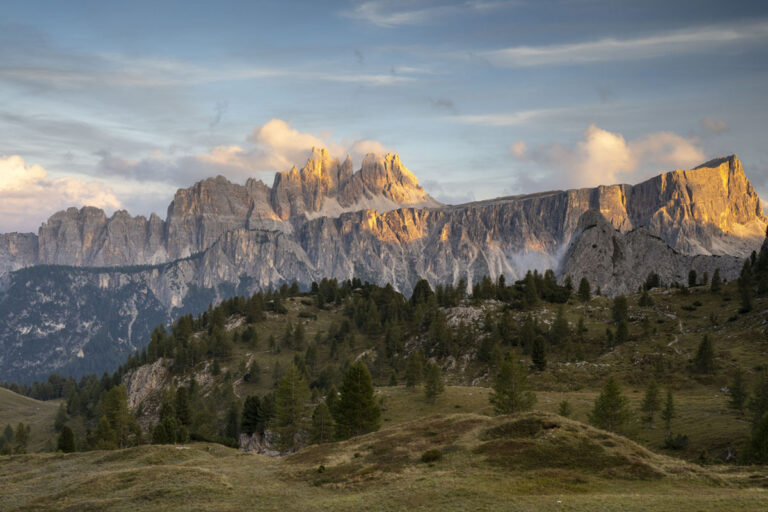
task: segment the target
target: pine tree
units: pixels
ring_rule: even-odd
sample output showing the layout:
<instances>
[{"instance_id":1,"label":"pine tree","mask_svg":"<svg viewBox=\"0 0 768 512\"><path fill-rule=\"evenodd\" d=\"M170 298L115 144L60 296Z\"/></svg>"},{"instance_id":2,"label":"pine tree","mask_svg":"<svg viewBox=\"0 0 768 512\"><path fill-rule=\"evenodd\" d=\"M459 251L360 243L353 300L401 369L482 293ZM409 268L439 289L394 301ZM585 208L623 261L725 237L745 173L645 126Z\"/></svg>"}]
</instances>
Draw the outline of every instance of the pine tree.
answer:
<instances>
[{"instance_id":1,"label":"pine tree","mask_svg":"<svg viewBox=\"0 0 768 512\"><path fill-rule=\"evenodd\" d=\"M57 411L54 423L54 430L60 433L66 422L68 417L66 407L66 405L62 403Z\"/></svg>"},{"instance_id":2,"label":"pine tree","mask_svg":"<svg viewBox=\"0 0 768 512\"><path fill-rule=\"evenodd\" d=\"M539 371L543 371L547 366L545 339L541 336L536 336L533 341L533 344L531 352L532 362L533 366Z\"/></svg>"},{"instance_id":3,"label":"pine tree","mask_svg":"<svg viewBox=\"0 0 768 512\"><path fill-rule=\"evenodd\" d=\"M717 293L721 290L722 286L722 281L720 275L720 270L721 269L717 268L714 273L711 282L710 288L712 293Z\"/></svg>"},{"instance_id":4,"label":"pine tree","mask_svg":"<svg viewBox=\"0 0 768 512\"><path fill-rule=\"evenodd\" d=\"M189 426L192 421L192 415L189 400L189 394L186 387L181 387L176 391L175 402L175 411L177 419L181 425Z\"/></svg>"},{"instance_id":5,"label":"pine tree","mask_svg":"<svg viewBox=\"0 0 768 512\"><path fill-rule=\"evenodd\" d=\"M524 367L512 356L508 356L502 363L493 380L492 391L489 397L490 402L494 407L495 414L510 414L530 410L536 401L536 396L529 388L527 380L527 373Z\"/></svg>"},{"instance_id":6,"label":"pine tree","mask_svg":"<svg viewBox=\"0 0 768 512\"><path fill-rule=\"evenodd\" d=\"M655 413L659 410L661 403L658 385L655 379L652 379L649 383L644 396L641 407L641 411L645 414L645 418L649 422L650 428L654 428L653 424Z\"/></svg>"},{"instance_id":7,"label":"pine tree","mask_svg":"<svg viewBox=\"0 0 768 512\"><path fill-rule=\"evenodd\" d=\"M741 304L740 313L746 313L752 310L753 282L753 277L751 267L749 261L746 261L742 269L738 282L739 292L740 292Z\"/></svg>"},{"instance_id":8,"label":"pine tree","mask_svg":"<svg viewBox=\"0 0 768 512\"><path fill-rule=\"evenodd\" d=\"M133 415L128 407L127 398L127 392L124 386L120 385L110 389L105 396L103 402L103 410L111 428L115 434L115 438L118 448L123 448L139 444L140 440L141 430Z\"/></svg>"},{"instance_id":9,"label":"pine tree","mask_svg":"<svg viewBox=\"0 0 768 512\"><path fill-rule=\"evenodd\" d=\"M712 343L707 335L705 335L699 345L693 361L694 370L699 373L710 374L714 371L714 351Z\"/></svg>"},{"instance_id":10,"label":"pine tree","mask_svg":"<svg viewBox=\"0 0 768 512\"><path fill-rule=\"evenodd\" d=\"M94 431L92 446L96 449L107 450L118 449L117 435L110 425L109 421L106 416L102 416L99 421L95 433Z\"/></svg>"},{"instance_id":11,"label":"pine tree","mask_svg":"<svg viewBox=\"0 0 768 512\"><path fill-rule=\"evenodd\" d=\"M550 330L550 341L554 344L566 344L570 339L570 329L564 311L564 307L560 306L557 310L556 317Z\"/></svg>"},{"instance_id":12,"label":"pine tree","mask_svg":"<svg viewBox=\"0 0 768 512\"><path fill-rule=\"evenodd\" d=\"M693 269L692 268L689 272L688 277L688 287L691 288L696 286L697 284L697 272Z\"/></svg>"},{"instance_id":13,"label":"pine tree","mask_svg":"<svg viewBox=\"0 0 768 512\"><path fill-rule=\"evenodd\" d=\"M323 443L331 441L334 436L334 421L327 404L323 401L318 404L313 411L312 420L312 425L310 435L311 443Z\"/></svg>"},{"instance_id":14,"label":"pine tree","mask_svg":"<svg viewBox=\"0 0 768 512\"><path fill-rule=\"evenodd\" d=\"M297 366L293 364L279 382L275 394L275 415L274 422L276 431L278 435L278 446L283 450L288 450L294 448L296 435L304 427L305 405L310 396L310 392L306 381Z\"/></svg>"},{"instance_id":15,"label":"pine tree","mask_svg":"<svg viewBox=\"0 0 768 512\"><path fill-rule=\"evenodd\" d=\"M570 402L567 400L563 400L559 403L558 410L558 415L565 417L570 417L573 412Z\"/></svg>"},{"instance_id":16,"label":"pine tree","mask_svg":"<svg viewBox=\"0 0 768 512\"><path fill-rule=\"evenodd\" d=\"M673 395L671 390L668 391L664 407L661 412L661 416L665 426L666 434L666 439L671 439L672 433L671 429L671 425L672 419L676 418L676 414Z\"/></svg>"},{"instance_id":17,"label":"pine tree","mask_svg":"<svg viewBox=\"0 0 768 512\"><path fill-rule=\"evenodd\" d=\"M413 351L409 356L407 362L405 374L407 388L412 388L419 384L423 376L423 366L422 361L423 357L419 351Z\"/></svg>"},{"instance_id":18,"label":"pine tree","mask_svg":"<svg viewBox=\"0 0 768 512\"><path fill-rule=\"evenodd\" d=\"M609 376L603 388L601 393L596 400L594 407L589 416L590 422L597 427L606 430L614 432L621 430L622 428L631 417L631 413L628 406L628 400L622 395L620 387L614 378Z\"/></svg>"},{"instance_id":19,"label":"pine tree","mask_svg":"<svg viewBox=\"0 0 768 512\"><path fill-rule=\"evenodd\" d=\"M743 414L747 398L747 393L743 377L743 370L738 366L734 373L733 378L729 387L730 400L729 401L729 407Z\"/></svg>"},{"instance_id":20,"label":"pine tree","mask_svg":"<svg viewBox=\"0 0 768 512\"><path fill-rule=\"evenodd\" d=\"M61 428L57 443L57 450L66 453L70 453L75 451L75 443L73 431L67 426L65 425Z\"/></svg>"},{"instance_id":21,"label":"pine tree","mask_svg":"<svg viewBox=\"0 0 768 512\"><path fill-rule=\"evenodd\" d=\"M438 365L434 362L430 361L427 365L425 383L424 389L427 402L434 404L437 398L444 390L444 386L442 374Z\"/></svg>"},{"instance_id":22,"label":"pine tree","mask_svg":"<svg viewBox=\"0 0 768 512\"><path fill-rule=\"evenodd\" d=\"M617 326L615 339L618 344L625 343L629 338L629 329L628 324L626 320L621 320Z\"/></svg>"},{"instance_id":23,"label":"pine tree","mask_svg":"<svg viewBox=\"0 0 768 512\"><path fill-rule=\"evenodd\" d=\"M628 320L628 302L626 296L620 295L614 298L612 306L612 314L614 322L618 324L623 320L626 321Z\"/></svg>"},{"instance_id":24,"label":"pine tree","mask_svg":"<svg viewBox=\"0 0 768 512\"><path fill-rule=\"evenodd\" d=\"M590 284L586 277L582 277L580 281L578 292L579 299L583 302L588 302L591 298L591 289Z\"/></svg>"},{"instance_id":25,"label":"pine tree","mask_svg":"<svg viewBox=\"0 0 768 512\"><path fill-rule=\"evenodd\" d=\"M14 433L15 453L19 454L23 454L27 452L27 451L31 429L30 425L26 425L20 421Z\"/></svg>"},{"instance_id":26,"label":"pine tree","mask_svg":"<svg viewBox=\"0 0 768 512\"><path fill-rule=\"evenodd\" d=\"M337 433L342 439L378 430L380 423L381 410L375 398L372 380L364 361L360 360L349 366L344 376L340 395L337 406Z\"/></svg>"},{"instance_id":27,"label":"pine tree","mask_svg":"<svg viewBox=\"0 0 768 512\"><path fill-rule=\"evenodd\" d=\"M265 428L265 419L263 415L261 400L258 395L249 395L244 401L242 413L241 428L242 432L248 435L251 435L255 433L262 435Z\"/></svg>"}]
</instances>

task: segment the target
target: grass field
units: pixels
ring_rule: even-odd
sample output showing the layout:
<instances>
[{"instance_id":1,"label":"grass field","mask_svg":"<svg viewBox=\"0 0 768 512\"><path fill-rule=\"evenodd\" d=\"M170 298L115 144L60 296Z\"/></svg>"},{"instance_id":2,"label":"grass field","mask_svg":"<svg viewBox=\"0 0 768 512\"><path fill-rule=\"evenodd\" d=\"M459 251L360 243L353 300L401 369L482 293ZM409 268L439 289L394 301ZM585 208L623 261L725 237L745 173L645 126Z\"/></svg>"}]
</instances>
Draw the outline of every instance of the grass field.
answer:
<instances>
[{"instance_id":1,"label":"grass field","mask_svg":"<svg viewBox=\"0 0 768 512\"><path fill-rule=\"evenodd\" d=\"M309 447L287 458L276 459L207 444L185 446L146 446L110 452L20 455L0 458L0 510L36 511L143 510L482 510L560 510L583 511L608 510L645 511L657 510L740 511L764 510L768 473L762 468L717 470L698 466L649 452L633 442L554 415L535 413L514 417L491 418L474 414L438 415L396 425L345 442ZM443 457L427 464L420 459L426 450L438 450Z\"/></svg>"}]
</instances>

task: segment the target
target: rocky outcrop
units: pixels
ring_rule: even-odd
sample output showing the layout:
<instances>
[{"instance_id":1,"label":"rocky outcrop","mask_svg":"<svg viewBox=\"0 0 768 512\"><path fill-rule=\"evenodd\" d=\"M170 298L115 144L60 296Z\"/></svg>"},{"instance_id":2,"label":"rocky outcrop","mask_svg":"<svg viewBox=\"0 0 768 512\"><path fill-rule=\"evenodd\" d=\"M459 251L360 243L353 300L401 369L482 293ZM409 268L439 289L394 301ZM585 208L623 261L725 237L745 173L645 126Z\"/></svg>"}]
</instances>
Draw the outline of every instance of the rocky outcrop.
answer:
<instances>
[{"instance_id":1,"label":"rocky outcrop","mask_svg":"<svg viewBox=\"0 0 768 512\"><path fill-rule=\"evenodd\" d=\"M11 233L7 234L0 234L0 276L8 272L36 264L38 260L38 237L31 233Z\"/></svg>"},{"instance_id":2,"label":"rocky outcrop","mask_svg":"<svg viewBox=\"0 0 768 512\"><path fill-rule=\"evenodd\" d=\"M652 234L645 228L639 228L625 234L615 229L598 210L589 210L580 217L578 232L567 252L561 268L561 275L570 275L575 283L586 277L593 287L600 287L603 293L610 296L637 292L651 272L658 274L664 284L687 283L689 270L695 270L700 277L705 274L712 276L716 270L720 270L721 276L729 280L738 277L744 259L734 256L684 255L671 248L664 240Z\"/></svg>"}]
</instances>

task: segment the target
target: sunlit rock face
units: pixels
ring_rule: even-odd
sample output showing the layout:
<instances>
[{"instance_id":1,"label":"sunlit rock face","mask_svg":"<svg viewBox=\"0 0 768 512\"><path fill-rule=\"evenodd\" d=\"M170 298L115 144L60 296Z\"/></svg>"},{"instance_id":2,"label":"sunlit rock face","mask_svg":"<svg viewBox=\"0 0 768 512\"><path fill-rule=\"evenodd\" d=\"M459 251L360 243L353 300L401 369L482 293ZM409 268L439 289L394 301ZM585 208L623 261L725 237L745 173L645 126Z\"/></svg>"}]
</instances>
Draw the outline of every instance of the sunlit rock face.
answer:
<instances>
[{"instance_id":1,"label":"sunlit rock face","mask_svg":"<svg viewBox=\"0 0 768 512\"><path fill-rule=\"evenodd\" d=\"M432 284L468 282L469 286L486 275L495 279L503 273L509 282L522 278L528 269L554 269L560 278L585 276L608 295L634 291L652 269L667 282L686 281L690 268L712 275L716 267L727 280L736 276L742 260L762 245L767 224L759 199L735 156L714 160L692 170L668 172L636 185L618 185L508 197L453 206L440 205L428 195L396 155L368 155L355 173L350 159L340 162L323 150L315 150L302 168L277 174L272 188L255 179L236 185L221 177L207 179L176 193L165 221L156 216L135 218L121 211L109 217L96 208L70 209L53 215L37 234L0 234L0 314L8 320L0 327L0 379L39 376L51 371L76 373L114 369L123 356L146 344L151 327L230 296L295 281L304 286L323 278L357 278L381 284L389 283L408 295L418 280L426 277ZM39 264L69 265L65 267L44 267Z\"/></svg>"}]
</instances>

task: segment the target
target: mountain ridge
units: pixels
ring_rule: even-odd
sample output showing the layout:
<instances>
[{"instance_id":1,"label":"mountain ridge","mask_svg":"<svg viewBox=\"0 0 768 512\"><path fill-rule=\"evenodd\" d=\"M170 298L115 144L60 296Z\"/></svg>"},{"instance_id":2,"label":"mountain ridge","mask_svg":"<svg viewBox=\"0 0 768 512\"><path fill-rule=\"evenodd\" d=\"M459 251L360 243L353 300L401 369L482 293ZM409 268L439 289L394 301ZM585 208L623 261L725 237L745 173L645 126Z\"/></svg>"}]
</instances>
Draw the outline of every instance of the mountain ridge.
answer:
<instances>
[{"instance_id":1,"label":"mountain ridge","mask_svg":"<svg viewBox=\"0 0 768 512\"><path fill-rule=\"evenodd\" d=\"M254 180L241 187L215 177L178 192L170 221L154 216L141 222L123 212L111 216L116 222L104 224L105 213L93 208L73 209L61 214L60 225L41 228L42 242L20 234L0 235L0 261L6 268L0 279L0 314L7 320L0 328L0 374L26 377L66 368L93 371L94 358L114 361L144 345L154 325L170 322L181 314L197 313L226 298L293 282L305 287L324 278L346 280L354 277L409 293L421 278L433 285L466 283L469 288L485 276L495 279L503 274L509 283L522 278L528 270L556 270L558 278L586 276L610 295L635 289L652 268L665 283L680 282L691 268L712 274L715 266L728 281L738 276L741 261L763 244L767 222L758 198L735 156L713 161L715 166L663 174L636 185L616 185L503 198L499 200L452 206L404 206L382 212L372 208L338 212L335 216L319 216L330 193L340 206L358 204L348 197L388 199L383 193L375 197L369 184L393 183L388 198L410 198L403 190L426 195L393 156L369 160L354 177L348 163L336 164L319 152L304 169L308 185L286 187L282 198L294 197L304 210L283 220L269 204L253 201L251 197L270 198L272 189ZM579 225L582 218L590 210L605 219L606 235L585 243L594 233ZM349 196L337 200L340 174L352 188ZM37 243L52 261L38 262L29 254ZM626 248L623 258L611 259L614 244ZM302 184L298 170L287 173ZM328 169L336 169L335 182ZM130 231L137 226L141 237Z\"/></svg>"}]
</instances>

